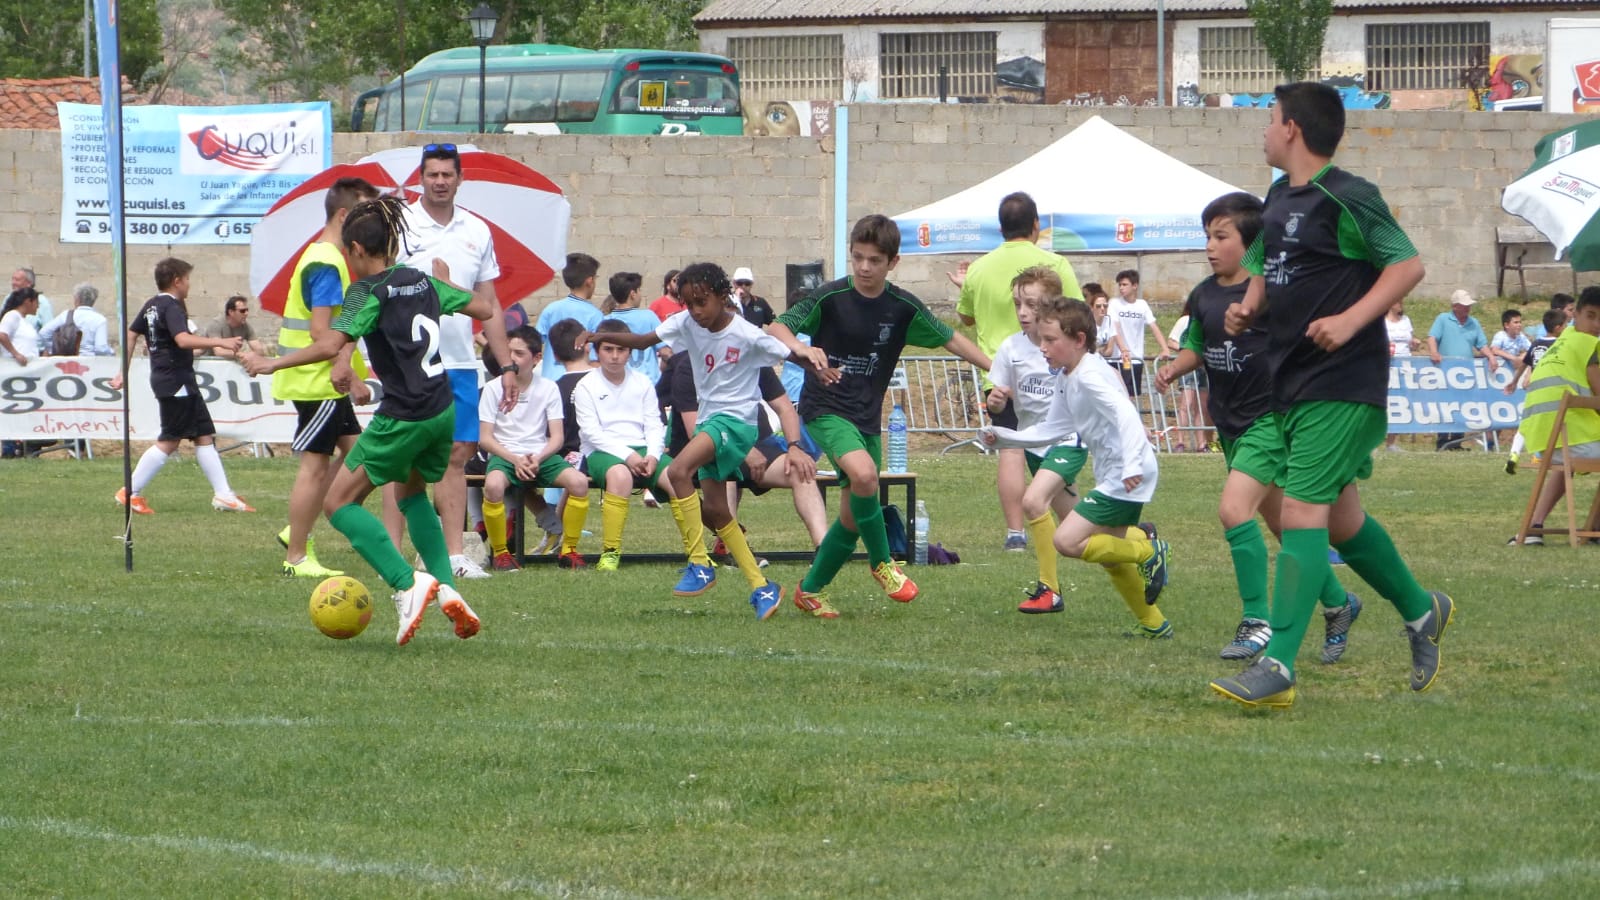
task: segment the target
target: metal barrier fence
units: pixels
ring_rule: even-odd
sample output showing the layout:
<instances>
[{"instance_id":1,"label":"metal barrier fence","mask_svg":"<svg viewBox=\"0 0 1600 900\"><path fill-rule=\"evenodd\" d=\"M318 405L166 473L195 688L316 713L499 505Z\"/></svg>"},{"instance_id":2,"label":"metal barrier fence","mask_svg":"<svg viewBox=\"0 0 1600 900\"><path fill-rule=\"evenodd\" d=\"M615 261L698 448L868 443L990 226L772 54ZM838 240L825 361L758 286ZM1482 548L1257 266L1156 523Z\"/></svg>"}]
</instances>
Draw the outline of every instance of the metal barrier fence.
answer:
<instances>
[{"instance_id":1,"label":"metal barrier fence","mask_svg":"<svg viewBox=\"0 0 1600 900\"><path fill-rule=\"evenodd\" d=\"M987 453L977 440L977 432L988 422L984 405L983 372L956 356L903 357L888 389L889 406L899 401L907 416L907 433L943 436L951 442L940 450L940 455L968 445ZM1157 450L1171 452L1203 449L1214 437L1204 413L1202 392L1176 383L1165 394L1154 391L1155 371L1164 360L1150 358L1142 369L1142 384L1135 405Z\"/></svg>"}]
</instances>

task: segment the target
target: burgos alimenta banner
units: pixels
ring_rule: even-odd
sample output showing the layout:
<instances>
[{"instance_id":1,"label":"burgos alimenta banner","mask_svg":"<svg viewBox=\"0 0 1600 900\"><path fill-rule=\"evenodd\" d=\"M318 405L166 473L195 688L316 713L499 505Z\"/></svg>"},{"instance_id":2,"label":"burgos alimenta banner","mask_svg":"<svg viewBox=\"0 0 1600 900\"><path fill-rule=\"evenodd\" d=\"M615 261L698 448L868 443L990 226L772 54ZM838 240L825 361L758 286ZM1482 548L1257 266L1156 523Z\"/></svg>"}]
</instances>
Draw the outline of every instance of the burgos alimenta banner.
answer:
<instances>
[{"instance_id":1,"label":"burgos alimenta banner","mask_svg":"<svg viewBox=\"0 0 1600 900\"><path fill-rule=\"evenodd\" d=\"M331 111L328 102L218 107L130 106L123 107L124 206L129 244L248 244L255 222L285 193L331 164ZM60 236L63 242L110 243L110 230L103 116L99 105L59 103L63 182Z\"/></svg>"}]
</instances>

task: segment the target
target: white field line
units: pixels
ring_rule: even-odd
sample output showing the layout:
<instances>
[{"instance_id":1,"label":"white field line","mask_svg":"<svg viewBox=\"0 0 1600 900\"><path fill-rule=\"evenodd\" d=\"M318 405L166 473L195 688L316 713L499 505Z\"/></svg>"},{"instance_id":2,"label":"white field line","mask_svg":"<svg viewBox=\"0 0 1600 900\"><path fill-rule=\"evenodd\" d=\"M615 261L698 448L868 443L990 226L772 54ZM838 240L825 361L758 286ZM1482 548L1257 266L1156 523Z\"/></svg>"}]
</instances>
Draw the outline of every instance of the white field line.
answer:
<instances>
[{"instance_id":1,"label":"white field line","mask_svg":"<svg viewBox=\"0 0 1600 900\"><path fill-rule=\"evenodd\" d=\"M1577 859L1539 864L1526 864L1511 868L1472 873L1464 873L1410 882L1395 882L1332 888L1304 887L1278 891L1247 892L1239 894L1209 895L1205 900L1338 900L1342 898L1423 896L1444 893L1472 892L1481 893L1533 887L1551 880L1576 876L1589 879L1600 879L1600 859Z\"/></svg>"},{"instance_id":2,"label":"white field line","mask_svg":"<svg viewBox=\"0 0 1600 900\"><path fill-rule=\"evenodd\" d=\"M631 900L637 896L606 888L595 888L527 876L503 877L476 871L421 864L341 859L331 855L281 850L241 841L198 836L174 835L134 835L92 825L56 819L21 819L0 815L0 830L30 832L84 842L95 842L184 853L197 853L254 860L293 869L317 871L339 876L372 876L450 888L468 888L514 894L531 894L553 897L592 897L607 900Z\"/></svg>"}]
</instances>

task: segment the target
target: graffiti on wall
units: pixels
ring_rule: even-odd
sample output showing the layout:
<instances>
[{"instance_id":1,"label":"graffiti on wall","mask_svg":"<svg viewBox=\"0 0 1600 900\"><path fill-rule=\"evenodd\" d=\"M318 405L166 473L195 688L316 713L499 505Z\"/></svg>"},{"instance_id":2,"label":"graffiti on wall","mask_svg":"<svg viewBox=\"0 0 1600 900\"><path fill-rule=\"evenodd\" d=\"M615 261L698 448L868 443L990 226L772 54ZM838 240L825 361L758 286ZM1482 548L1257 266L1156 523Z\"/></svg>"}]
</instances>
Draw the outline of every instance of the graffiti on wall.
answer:
<instances>
[{"instance_id":1,"label":"graffiti on wall","mask_svg":"<svg viewBox=\"0 0 1600 900\"><path fill-rule=\"evenodd\" d=\"M1496 102L1511 100L1542 97L1544 92L1544 60L1542 54L1502 54L1489 56L1487 62L1470 66L1462 72L1461 83L1466 92L1468 107L1475 110L1493 109Z\"/></svg>"},{"instance_id":2,"label":"graffiti on wall","mask_svg":"<svg viewBox=\"0 0 1600 900\"><path fill-rule=\"evenodd\" d=\"M1216 93L1202 94L1195 82L1182 82L1177 87L1177 102L1178 106L1223 108L1236 107L1268 108L1274 104L1273 92L1255 93ZM1325 76L1319 81L1338 90L1346 109L1388 109L1392 100L1388 92L1366 91L1364 83L1364 74Z\"/></svg>"}]
</instances>

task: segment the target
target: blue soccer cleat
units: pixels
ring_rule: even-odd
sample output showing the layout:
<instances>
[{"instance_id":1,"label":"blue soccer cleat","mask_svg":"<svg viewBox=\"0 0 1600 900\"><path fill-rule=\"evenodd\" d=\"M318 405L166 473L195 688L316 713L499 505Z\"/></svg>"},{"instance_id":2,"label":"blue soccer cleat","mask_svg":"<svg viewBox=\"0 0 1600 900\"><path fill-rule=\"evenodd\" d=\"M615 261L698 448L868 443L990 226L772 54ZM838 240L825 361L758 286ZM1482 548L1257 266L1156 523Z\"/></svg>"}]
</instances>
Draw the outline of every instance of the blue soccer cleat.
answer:
<instances>
[{"instance_id":1,"label":"blue soccer cleat","mask_svg":"<svg viewBox=\"0 0 1600 900\"><path fill-rule=\"evenodd\" d=\"M680 579L673 589L674 596L697 596L704 593L715 585L716 574L712 566L689 563L685 568Z\"/></svg>"}]
</instances>

